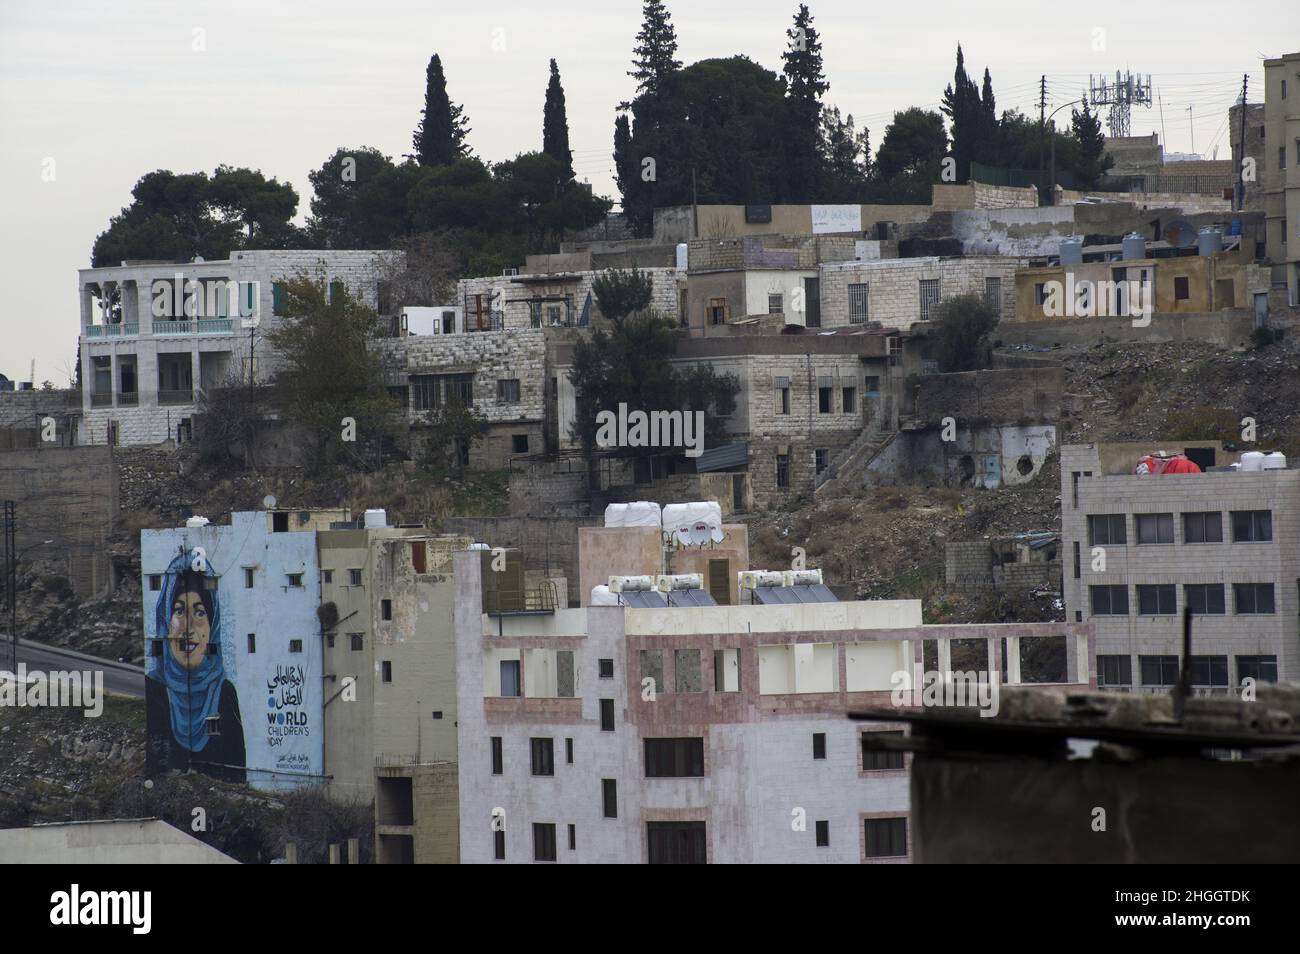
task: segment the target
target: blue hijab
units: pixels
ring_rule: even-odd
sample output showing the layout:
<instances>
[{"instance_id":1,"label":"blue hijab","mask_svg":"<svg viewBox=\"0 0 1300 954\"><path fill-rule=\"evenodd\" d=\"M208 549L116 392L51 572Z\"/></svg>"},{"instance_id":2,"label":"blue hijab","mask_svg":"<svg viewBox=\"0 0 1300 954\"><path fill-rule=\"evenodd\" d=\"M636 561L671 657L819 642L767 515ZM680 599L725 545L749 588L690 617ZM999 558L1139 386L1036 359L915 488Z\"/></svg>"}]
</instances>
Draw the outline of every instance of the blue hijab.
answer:
<instances>
[{"instance_id":1,"label":"blue hijab","mask_svg":"<svg viewBox=\"0 0 1300 954\"><path fill-rule=\"evenodd\" d=\"M193 556L187 552L173 559L165 575L155 612L155 637L164 641L164 650L153 675L165 686L168 694L172 733L178 744L192 752L200 752L208 742L207 719L218 714L225 676L220 637L220 621L217 591L203 588L204 579L215 577L208 565L200 572L193 569ZM181 592L197 590L209 615L210 641L215 650L205 655L197 670L188 670L177 661L168 643L173 603Z\"/></svg>"}]
</instances>

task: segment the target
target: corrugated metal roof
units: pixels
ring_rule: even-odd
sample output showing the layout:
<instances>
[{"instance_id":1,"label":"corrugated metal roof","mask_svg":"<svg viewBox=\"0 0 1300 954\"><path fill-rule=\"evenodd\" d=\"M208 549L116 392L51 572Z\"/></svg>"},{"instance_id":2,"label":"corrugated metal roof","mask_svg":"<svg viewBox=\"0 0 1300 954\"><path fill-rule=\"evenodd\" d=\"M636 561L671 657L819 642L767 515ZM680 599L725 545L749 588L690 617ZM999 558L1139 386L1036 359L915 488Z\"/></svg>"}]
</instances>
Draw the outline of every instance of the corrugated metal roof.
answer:
<instances>
[{"instance_id":1,"label":"corrugated metal roof","mask_svg":"<svg viewBox=\"0 0 1300 954\"><path fill-rule=\"evenodd\" d=\"M747 443L742 442L723 445L704 450L699 457L695 459L697 473L746 467L748 463L748 447Z\"/></svg>"}]
</instances>

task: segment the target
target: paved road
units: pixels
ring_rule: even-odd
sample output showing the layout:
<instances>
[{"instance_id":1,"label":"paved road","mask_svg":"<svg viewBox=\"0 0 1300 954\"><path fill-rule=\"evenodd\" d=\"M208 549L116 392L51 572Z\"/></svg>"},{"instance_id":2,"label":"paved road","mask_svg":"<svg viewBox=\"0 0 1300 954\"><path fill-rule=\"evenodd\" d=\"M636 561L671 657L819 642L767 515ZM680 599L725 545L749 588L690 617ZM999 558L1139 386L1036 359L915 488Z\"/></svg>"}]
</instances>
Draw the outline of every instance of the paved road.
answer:
<instances>
[{"instance_id":1,"label":"paved road","mask_svg":"<svg viewBox=\"0 0 1300 954\"><path fill-rule=\"evenodd\" d=\"M22 639L18 648L18 661L25 664L29 671L49 671L53 670L78 671L103 671L105 690L112 693L142 698L144 694L144 670L137 666L92 656L78 652ZM7 634L0 634L0 669L9 670L11 663L11 643Z\"/></svg>"}]
</instances>

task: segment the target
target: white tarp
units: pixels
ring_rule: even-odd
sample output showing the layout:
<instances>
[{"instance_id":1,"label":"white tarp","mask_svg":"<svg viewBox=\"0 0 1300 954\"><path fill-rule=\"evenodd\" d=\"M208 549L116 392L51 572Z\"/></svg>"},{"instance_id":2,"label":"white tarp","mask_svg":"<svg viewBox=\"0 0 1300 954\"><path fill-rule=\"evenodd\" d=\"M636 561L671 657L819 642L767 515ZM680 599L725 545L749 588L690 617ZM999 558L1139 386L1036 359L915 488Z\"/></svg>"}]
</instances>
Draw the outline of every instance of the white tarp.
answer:
<instances>
[{"instance_id":1,"label":"white tarp","mask_svg":"<svg viewBox=\"0 0 1300 954\"><path fill-rule=\"evenodd\" d=\"M662 514L663 528L665 534L670 534L681 545L701 544L709 541L722 542L722 518L720 506L716 501L702 501L680 504L672 504L664 506Z\"/></svg>"},{"instance_id":2,"label":"white tarp","mask_svg":"<svg viewBox=\"0 0 1300 954\"><path fill-rule=\"evenodd\" d=\"M591 592L590 605L595 606L616 606L620 604L617 594L612 593L607 585L602 584L594 587Z\"/></svg>"},{"instance_id":3,"label":"white tarp","mask_svg":"<svg viewBox=\"0 0 1300 954\"><path fill-rule=\"evenodd\" d=\"M849 232L862 232L860 205L811 205L812 229L814 234Z\"/></svg>"},{"instance_id":4,"label":"white tarp","mask_svg":"<svg viewBox=\"0 0 1300 954\"><path fill-rule=\"evenodd\" d=\"M658 528L662 526L661 508L657 503L646 501L637 502L608 504L605 514L605 527L653 527Z\"/></svg>"}]
</instances>

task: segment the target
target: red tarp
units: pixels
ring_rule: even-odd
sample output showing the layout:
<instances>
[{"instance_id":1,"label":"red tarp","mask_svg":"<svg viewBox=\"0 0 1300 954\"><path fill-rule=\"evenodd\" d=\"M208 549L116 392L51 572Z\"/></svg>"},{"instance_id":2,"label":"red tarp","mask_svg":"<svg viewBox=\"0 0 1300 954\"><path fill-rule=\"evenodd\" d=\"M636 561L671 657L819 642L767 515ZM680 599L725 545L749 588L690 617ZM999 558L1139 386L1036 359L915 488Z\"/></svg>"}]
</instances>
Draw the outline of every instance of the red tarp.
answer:
<instances>
[{"instance_id":1,"label":"red tarp","mask_svg":"<svg viewBox=\"0 0 1300 954\"><path fill-rule=\"evenodd\" d=\"M1134 473L1138 475L1160 475L1194 473L1201 473L1200 467L1182 454L1168 457L1162 457L1150 455L1143 456L1135 466Z\"/></svg>"}]
</instances>

